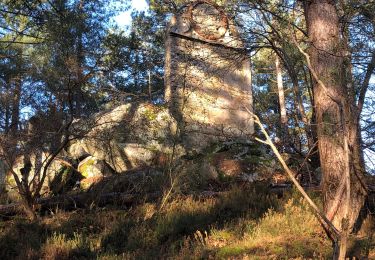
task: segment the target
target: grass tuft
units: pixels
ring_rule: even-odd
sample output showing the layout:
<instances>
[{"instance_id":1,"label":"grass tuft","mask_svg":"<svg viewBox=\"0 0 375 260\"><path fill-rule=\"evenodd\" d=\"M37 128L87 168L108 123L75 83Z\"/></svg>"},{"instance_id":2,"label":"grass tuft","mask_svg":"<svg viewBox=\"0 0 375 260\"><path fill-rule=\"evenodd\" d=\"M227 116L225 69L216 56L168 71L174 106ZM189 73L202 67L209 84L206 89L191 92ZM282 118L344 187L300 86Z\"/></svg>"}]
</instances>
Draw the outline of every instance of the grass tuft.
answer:
<instances>
[{"instance_id":1,"label":"grass tuft","mask_svg":"<svg viewBox=\"0 0 375 260\"><path fill-rule=\"evenodd\" d=\"M270 193L265 185L249 185L241 186L233 185L228 189L212 197L204 198L193 195L173 196L160 211L160 202L143 203L126 210L113 208L89 210L79 210L72 212L59 212L52 216L46 216L38 222L30 223L21 218L0 223L0 259L147 259L289 259L304 259L329 258L331 254L331 245L306 203L293 192L285 194L280 198ZM374 242L366 241L370 256L374 254Z\"/></svg>"}]
</instances>

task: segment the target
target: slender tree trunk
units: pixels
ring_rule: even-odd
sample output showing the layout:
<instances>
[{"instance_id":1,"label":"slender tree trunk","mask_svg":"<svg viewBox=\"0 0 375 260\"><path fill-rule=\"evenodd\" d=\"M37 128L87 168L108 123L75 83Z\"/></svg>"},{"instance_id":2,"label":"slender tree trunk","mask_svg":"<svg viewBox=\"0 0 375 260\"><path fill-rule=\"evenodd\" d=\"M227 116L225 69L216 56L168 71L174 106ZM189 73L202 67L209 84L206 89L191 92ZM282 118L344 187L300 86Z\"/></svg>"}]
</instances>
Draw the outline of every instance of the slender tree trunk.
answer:
<instances>
[{"instance_id":1,"label":"slender tree trunk","mask_svg":"<svg viewBox=\"0 0 375 260\"><path fill-rule=\"evenodd\" d=\"M281 131L280 135L282 142L284 146L288 144L287 140L288 130L287 125L288 121L286 109L285 100L284 90L282 78L282 71L279 56L275 54L275 65L277 81L278 93L279 102L280 110L280 119Z\"/></svg>"},{"instance_id":2,"label":"slender tree trunk","mask_svg":"<svg viewBox=\"0 0 375 260\"><path fill-rule=\"evenodd\" d=\"M301 119L305 126L305 130L307 141L308 148L310 152L309 156L312 164L316 167L320 166L319 160L317 142L317 135L316 130L314 131L315 118L312 118L310 121L307 116L304 108L300 90L299 91L299 86L298 79L296 74L293 74L292 78L293 90L295 97L294 101L295 103L295 107L298 109ZM312 110L314 116L314 107L312 107L313 112ZM310 103L313 104L313 102Z\"/></svg>"},{"instance_id":3,"label":"slender tree trunk","mask_svg":"<svg viewBox=\"0 0 375 260\"><path fill-rule=\"evenodd\" d=\"M152 90L151 75L151 71L149 68L148 73L148 93L150 102L152 102Z\"/></svg>"},{"instance_id":4,"label":"slender tree trunk","mask_svg":"<svg viewBox=\"0 0 375 260\"><path fill-rule=\"evenodd\" d=\"M134 81L135 87L137 90L139 85L140 87L140 94L143 94L144 90L143 91L143 86L140 82L139 77L139 55L138 50L135 50L135 62L134 77Z\"/></svg>"},{"instance_id":5,"label":"slender tree trunk","mask_svg":"<svg viewBox=\"0 0 375 260\"><path fill-rule=\"evenodd\" d=\"M254 113L254 103L253 80L252 67L252 63L251 56L249 56L248 59L245 64L248 66L248 71L247 84L249 92L249 98L248 102L249 102L248 110L252 113ZM250 120L249 125L249 132L253 134L255 131L254 120Z\"/></svg>"},{"instance_id":6,"label":"slender tree trunk","mask_svg":"<svg viewBox=\"0 0 375 260\"><path fill-rule=\"evenodd\" d=\"M84 78L83 70L84 58L83 35L84 25L83 19L84 11L83 9L84 5L84 0L80 0L78 8L79 8L79 19L80 19L77 30L78 30L77 39L77 62L76 81L77 79L76 86L76 114L78 117L81 116L82 112L82 107L84 103L84 96L83 92Z\"/></svg>"},{"instance_id":7,"label":"slender tree trunk","mask_svg":"<svg viewBox=\"0 0 375 260\"><path fill-rule=\"evenodd\" d=\"M23 58L22 60L23 51L21 48L17 53L19 57L17 59L16 67L17 71L15 76L11 81L14 85L14 89L12 95L12 102L11 121L10 128L11 134L15 134L17 131L19 126L20 112L20 104L22 92L22 70Z\"/></svg>"},{"instance_id":8,"label":"slender tree trunk","mask_svg":"<svg viewBox=\"0 0 375 260\"><path fill-rule=\"evenodd\" d=\"M29 175L32 167L28 154L25 153L23 160L23 163L24 167L20 169L21 175L21 179L13 169L12 165L9 165L10 170L12 175L13 175L15 181L18 189L18 191L21 197L21 201L24 211L24 212L31 221L35 221L37 218L34 208L35 201L33 196L30 190Z\"/></svg>"},{"instance_id":9,"label":"slender tree trunk","mask_svg":"<svg viewBox=\"0 0 375 260\"><path fill-rule=\"evenodd\" d=\"M293 90L294 98L293 97L295 111L298 111L297 116L305 125L305 132L308 144L309 153L309 157L313 166L316 168L320 166L319 157L317 153L318 148L317 147L317 136L316 131L314 128L314 117L311 119L308 118L306 114L302 99L301 94L298 78L298 74L295 67L295 63L294 65L287 56L284 59L285 63L285 67L292 81ZM311 91L309 91L311 104L313 104L313 97ZM307 85L309 81L307 78L305 73L305 81ZM314 113L314 106L312 106L313 115Z\"/></svg>"},{"instance_id":10,"label":"slender tree trunk","mask_svg":"<svg viewBox=\"0 0 375 260\"><path fill-rule=\"evenodd\" d=\"M29 198L25 197L24 196L23 201L24 212L30 221L34 221L37 220L37 216L35 211L34 208L34 203L31 197Z\"/></svg>"},{"instance_id":11,"label":"slender tree trunk","mask_svg":"<svg viewBox=\"0 0 375 260\"><path fill-rule=\"evenodd\" d=\"M340 32L339 20L335 6L335 0L312 0L305 2L305 12L309 36L311 43L310 52L311 69L314 76L314 104L316 111L316 117L320 159L323 176L324 209L327 216L332 221L336 228L344 233L353 228L365 199L365 191L360 182L360 178L363 173L363 163L355 158L361 153L360 148L358 128L358 119L350 91L348 79L351 72L345 64L346 50ZM345 177L348 172L349 178Z\"/></svg>"},{"instance_id":12,"label":"slender tree trunk","mask_svg":"<svg viewBox=\"0 0 375 260\"><path fill-rule=\"evenodd\" d=\"M311 117L309 121L308 119L308 128L305 130L307 131L309 136L308 140L309 144L309 149L311 150L311 154L310 158L312 164L315 168L320 167L319 153L318 148L318 140L317 136L316 119L316 113L314 103L314 98L312 86L313 80L310 72L307 72L304 68L304 75L305 81L309 95L310 104L312 104L311 111Z\"/></svg>"},{"instance_id":13,"label":"slender tree trunk","mask_svg":"<svg viewBox=\"0 0 375 260\"><path fill-rule=\"evenodd\" d=\"M20 110L20 105L22 86L22 82L21 77L22 76L18 75L17 76L14 80L14 88L12 100L12 107L11 118L10 131L14 134L17 132L19 124Z\"/></svg>"},{"instance_id":14,"label":"slender tree trunk","mask_svg":"<svg viewBox=\"0 0 375 260\"><path fill-rule=\"evenodd\" d=\"M5 110L5 125L4 129L5 133L8 133L9 131L9 126L10 116L10 112L9 103L7 102Z\"/></svg>"},{"instance_id":15,"label":"slender tree trunk","mask_svg":"<svg viewBox=\"0 0 375 260\"><path fill-rule=\"evenodd\" d=\"M9 81L7 81L5 97L5 124L4 129L5 133L8 133L9 131L10 122L11 116L10 111L10 107L9 96L10 98L9 91Z\"/></svg>"}]
</instances>

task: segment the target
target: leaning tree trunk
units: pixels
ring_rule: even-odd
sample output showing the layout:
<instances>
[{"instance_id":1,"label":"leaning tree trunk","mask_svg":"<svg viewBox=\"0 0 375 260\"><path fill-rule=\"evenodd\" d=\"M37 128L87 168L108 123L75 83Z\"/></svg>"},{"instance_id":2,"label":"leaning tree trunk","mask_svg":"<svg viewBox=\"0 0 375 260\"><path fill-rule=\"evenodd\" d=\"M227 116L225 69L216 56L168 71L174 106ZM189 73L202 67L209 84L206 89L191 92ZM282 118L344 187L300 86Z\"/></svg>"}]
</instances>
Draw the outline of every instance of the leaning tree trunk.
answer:
<instances>
[{"instance_id":1,"label":"leaning tree trunk","mask_svg":"<svg viewBox=\"0 0 375 260\"><path fill-rule=\"evenodd\" d=\"M311 69L314 76L314 104L316 111L316 117L320 157L323 179L324 210L327 216L339 231L345 229L351 230L358 217L359 211L363 205L366 193L360 179L363 174L363 160L359 160L360 154L360 143L358 129L358 118L351 88L348 80L351 74L350 67L345 64L345 58L347 54L344 42L340 34L340 26L334 0L312 0L305 2L306 19L311 46L309 52ZM345 182L345 172L349 173L350 182Z\"/></svg>"}]
</instances>

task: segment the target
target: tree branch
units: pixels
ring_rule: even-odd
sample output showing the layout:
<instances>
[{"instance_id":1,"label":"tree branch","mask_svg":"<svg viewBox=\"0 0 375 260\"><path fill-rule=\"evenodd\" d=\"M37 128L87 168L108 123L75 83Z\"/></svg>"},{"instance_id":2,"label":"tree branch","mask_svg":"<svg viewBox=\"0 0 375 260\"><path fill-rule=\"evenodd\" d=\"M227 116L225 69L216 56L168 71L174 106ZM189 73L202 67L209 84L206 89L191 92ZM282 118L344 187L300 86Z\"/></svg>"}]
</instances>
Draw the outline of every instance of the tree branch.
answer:
<instances>
[{"instance_id":1,"label":"tree branch","mask_svg":"<svg viewBox=\"0 0 375 260\"><path fill-rule=\"evenodd\" d=\"M357 105L358 111L358 116L361 114L363 107L366 94L366 93L368 89L370 80L375 68L375 50L372 54L372 57L370 62L368 65L364 80L361 87Z\"/></svg>"},{"instance_id":2,"label":"tree branch","mask_svg":"<svg viewBox=\"0 0 375 260\"><path fill-rule=\"evenodd\" d=\"M314 213L317 217L324 227L328 227L328 229L336 240L340 237L340 233L332 223L326 216L317 206L312 200L302 187L294 176L293 172L290 169L273 143L270 137L257 116L254 114L246 107L247 112L253 117L255 123L259 126L261 131L266 138L266 141L260 140L263 142L269 145L279 161L283 167L288 176L298 190L306 200L311 208L312 208ZM257 137L256 140L259 140Z\"/></svg>"}]
</instances>

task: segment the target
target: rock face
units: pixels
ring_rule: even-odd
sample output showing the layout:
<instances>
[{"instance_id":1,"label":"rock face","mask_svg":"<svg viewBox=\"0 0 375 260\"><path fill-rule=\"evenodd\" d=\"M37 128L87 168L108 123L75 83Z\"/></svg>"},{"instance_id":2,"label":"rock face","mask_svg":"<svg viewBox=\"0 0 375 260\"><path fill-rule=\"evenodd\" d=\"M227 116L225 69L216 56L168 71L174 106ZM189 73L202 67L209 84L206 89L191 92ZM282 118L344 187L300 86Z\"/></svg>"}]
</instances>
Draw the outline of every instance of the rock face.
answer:
<instances>
[{"instance_id":1,"label":"rock face","mask_svg":"<svg viewBox=\"0 0 375 260\"><path fill-rule=\"evenodd\" d=\"M249 183L257 181L261 181L269 183L273 183L272 177L275 171L263 171L265 165L273 162L268 162L268 152L263 150L263 145L249 142L245 144L243 143L228 142L226 143L221 143L211 146L202 153L192 158L182 159L175 172L178 172L179 179L189 184L181 185L188 189L193 189L201 184L203 187L219 185L236 182L242 183Z\"/></svg>"},{"instance_id":2,"label":"rock face","mask_svg":"<svg viewBox=\"0 0 375 260\"><path fill-rule=\"evenodd\" d=\"M82 175L85 178L104 177L102 176L106 175L106 171L108 171L104 162L99 160L92 156L88 156L88 157L81 161L78 166L77 169Z\"/></svg>"},{"instance_id":3,"label":"rock face","mask_svg":"<svg viewBox=\"0 0 375 260\"><path fill-rule=\"evenodd\" d=\"M76 140L69 145L67 149L67 155L75 159L91 156L97 160L103 161L107 164L116 172L121 173L137 167L149 166L158 162L159 156L171 154L173 150L180 155L185 152L182 146L177 144L176 136L177 126L176 122L165 107L155 106L148 104L127 104L97 115L88 121L80 121L75 124L75 132L84 132L83 138Z\"/></svg>"},{"instance_id":4,"label":"rock face","mask_svg":"<svg viewBox=\"0 0 375 260\"><path fill-rule=\"evenodd\" d=\"M64 152L58 155L75 165L80 162L76 170L60 164L57 158L50 166L43 190L57 194L73 183L79 177L81 188L86 189L111 174L126 172L133 169L157 168L164 166L173 159L191 158L218 142L236 139L245 139L254 132L253 122L247 109L252 110L251 74L249 57L233 23L225 14L221 8L206 1L197 1L185 6L177 16L171 19L168 37L166 42L165 95L167 106L157 106L150 104L134 103L121 105L111 110L99 113L87 119L81 119L74 122L70 129L73 138ZM222 176L241 176L250 172L245 163L231 154L217 154L204 163L186 160L185 172L189 175L193 169L210 179L216 179ZM29 182L33 180L35 170L46 155L33 155L33 168L30 173ZM7 189L9 192L15 189L14 177L10 176ZM15 172L20 176L20 170L23 166L23 158L14 167Z\"/></svg>"},{"instance_id":5,"label":"rock face","mask_svg":"<svg viewBox=\"0 0 375 260\"><path fill-rule=\"evenodd\" d=\"M112 172L108 165L103 161L99 160L96 158L92 156L88 156L83 160L78 165L77 169L81 174L83 178L80 182L80 187L85 190L89 188L92 184L96 183L104 178L104 176L108 176L112 174Z\"/></svg>"},{"instance_id":6,"label":"rock face","mask_svg":"<svg viewBox=\"0 0 375 260\"><path fill-rule=\"evenodd\" d=\"M230 138L244 138L254 132L253 122L246 108L251 110L252 106L251 74L249 57L246 52L235 27L220 7L207 1L196 1L184 7L176 17L172 17L166 44L165 79L165 98L169 104L170 111L178 122L183 143L188 150L200 150L208 145L209 143L226 140Z\"/></svg>"}]
</instances>

